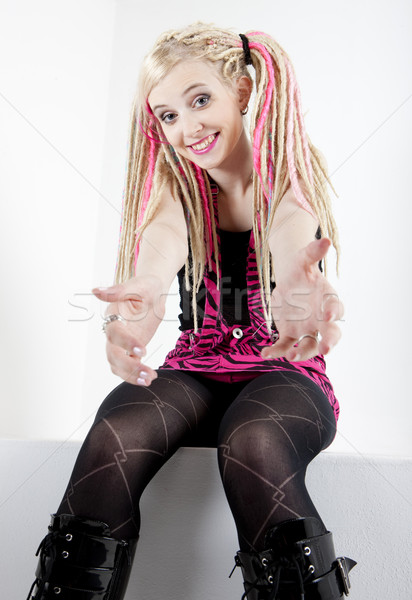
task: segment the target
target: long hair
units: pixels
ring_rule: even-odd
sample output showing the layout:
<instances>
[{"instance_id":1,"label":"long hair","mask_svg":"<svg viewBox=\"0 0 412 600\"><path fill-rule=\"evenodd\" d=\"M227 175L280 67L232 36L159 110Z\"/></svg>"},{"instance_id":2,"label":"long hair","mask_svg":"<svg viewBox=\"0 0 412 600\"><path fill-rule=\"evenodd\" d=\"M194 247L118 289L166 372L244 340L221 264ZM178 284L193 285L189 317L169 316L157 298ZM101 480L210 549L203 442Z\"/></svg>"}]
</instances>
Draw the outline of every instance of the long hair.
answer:
<instances>
[{"instance_id":1,"label":"long hair","mask_svg":"<svg viewBox=\"0 0 412 600\"><path fill-rule=\"evenodd\" d=\"M300 95L292 64L287 54L272 37L262 32L252 31L246 32L254 74L253 78L246 64L242 41L238 34L206 24L196 23L184 29L164 33L144 60L131 116L129 152L116 275L116 281L121 282L133 276L141 237L145 229L155 216L162 186L169 185L175 200L183 202L188 228L192 260L190 273L186 262L186 287L192 287L192 306L197 330L196 294L203 278L205 268L211 268L212 256L218 268L219 256L210 182L206 172L192 162L178 155L164 138L161 126L153 114L147 101L150 92L175 65L185 60L203 60L215 66L224 83L230 86L241 76L247 76L256 85L256 95L250 121L250 135L253 146L253 228L263 307L268 321L271 282L276 276L270 264L269 234L278 205L290 185L301 207L317 217L323 236L329 236L339 258L339 249L336 226L333 218L328 191L329 182L326 165L321 155L311 143L305 131Z\"/></svg>"}]
</instances>

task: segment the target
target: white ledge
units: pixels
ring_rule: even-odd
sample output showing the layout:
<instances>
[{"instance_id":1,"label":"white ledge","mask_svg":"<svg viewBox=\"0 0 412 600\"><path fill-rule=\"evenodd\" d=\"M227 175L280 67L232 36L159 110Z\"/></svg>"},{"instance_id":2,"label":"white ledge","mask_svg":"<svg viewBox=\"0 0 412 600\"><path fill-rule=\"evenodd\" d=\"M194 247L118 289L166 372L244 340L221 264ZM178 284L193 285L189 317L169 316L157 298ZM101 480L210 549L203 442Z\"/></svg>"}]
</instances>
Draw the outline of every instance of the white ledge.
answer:
<instances>
[{"instance_id":1,"label":"white ledge","mask_svg":"<svg viewBox=\"0 0 412 600\"><path fill-rule=\"evenodd\" d=\"M235 530L220 481L215 450L182 448L157 475L148 487L142 499L142 530L126 600L217 600L240 599L242 588L240 570L229 580L228 575L233 566L233 557L238 548ZM411 460L391 457L346 455L328 452L318 457L308 469L307 484L313 500L327 527L333 532L337 554L352 557L359 563L352 573L351 600L388 599L409 600L409 576L407 557L411 555ZM0 513L3 544L0 551L3 596L15 600L26 597L34 575L36 561L34 553L47 528L50 513L56 510L65 487L81 442L0 440Z\"/></svg>"}]
</instances>

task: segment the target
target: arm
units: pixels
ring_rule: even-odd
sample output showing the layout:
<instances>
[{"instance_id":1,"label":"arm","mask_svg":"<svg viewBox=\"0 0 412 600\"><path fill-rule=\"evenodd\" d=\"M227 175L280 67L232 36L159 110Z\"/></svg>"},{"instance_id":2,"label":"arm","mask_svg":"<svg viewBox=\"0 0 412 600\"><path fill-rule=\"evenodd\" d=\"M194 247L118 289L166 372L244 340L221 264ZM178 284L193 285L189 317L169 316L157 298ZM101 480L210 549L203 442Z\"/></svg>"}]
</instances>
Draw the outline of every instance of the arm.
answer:
<instances>
[{"instance_id":1,"label":"arm","mask_svg":"<svg viewBox=\"0 0 412 600\"><path fill-rule=\"evenodd\" d=\"M291 361L305 360L318 354L326 354L340 339L340 331L335 322L343 315L343 307L335 291L318 268L318 263L326 254L331 242L326 238L314 240L318 224L314 217L302 208L289 187L275 214L269 242L275 272L276 286L271 299L273 317L279 333L279 340L272 346L263 350L262 355L265 359L284 356ZM303 335L309 334L314 335L318 330L322 337L319 344L311 337L304 337L296 348L296 341Z\"/></svg>"},{"instance_id":2,"label":"arm","mask_svg":"<svg viewBox=\"0 0 412 600\"><path fill-rule=\"evenodd\" d=\"M162 195L158 211L154 219L146 228L142 237L135 272L135 279L142 277L154 277L158 279L163 294L167 293L177 273L185 263L188 253L187 227L181 202L173 198L171 192L167 188Z\"/></svg>"},{"instance_id":3,"label":"arm","mask_svg":"<svg viewBox=\"0 0 412 600\"><path fill-rule=\"evenodd\" d=\"M289 271L291 264L295 258L297 253L315 239L315 235L318 228L318 224L314 217L301 207L295 197L290 186L282 199L275 214L269 240L269 244L275 271L276 282L281 281Z\"/></svg>"},{"instance_id":4,"label":"arm","mask_svg":"<svg viewBox=\"0 0 412 600\"><path fill-rule=\"evenodd\" d=\"M106 289L96 288L92 291L98 298L110 303L104 313L121 315L126 322L114 321L108 324L106 330L107 342L106 353L113 372L129 383L148 386L157 375L155 371L140 361L146 352L146 346L152 338L164 316L166 296L172 282L178 271L184 265L188 252L187 229L181 202L174 200L170 191L165 190L160 200L159 208L152 222L147 226L141 239L134 277L125 282Z\"/></svg>"}]
</instances>

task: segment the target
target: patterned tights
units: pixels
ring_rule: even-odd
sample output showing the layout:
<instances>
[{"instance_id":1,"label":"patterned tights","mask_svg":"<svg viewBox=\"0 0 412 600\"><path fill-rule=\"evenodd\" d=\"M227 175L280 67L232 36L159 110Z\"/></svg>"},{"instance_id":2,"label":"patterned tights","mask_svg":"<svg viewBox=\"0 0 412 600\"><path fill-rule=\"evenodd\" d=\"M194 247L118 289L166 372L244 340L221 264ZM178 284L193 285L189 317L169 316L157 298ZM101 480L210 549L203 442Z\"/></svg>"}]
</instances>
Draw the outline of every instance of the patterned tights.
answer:
<instances>
[{"instance_id":1,"label":"patterned tights","mask_svg":"<svg viewBox=\"0 0 412 600\"><path fill-rule=\"evenodd\" d=\"M70 482L58 511L104 521L109 525L114 537L127 539L137 536L140 526L139 500L146 486L166 461L182 446L217 447L220 472L229 504L234 517L242 550L262 550L265 531L283 520L301 516L319 516L310 498L305 485L306 468L312 459L332 442L336 429L333 411L325 395L311 380L296 372L273 372L260 375L251 381L234 383L222 383L185 371L160 370L158 378L147 389L123 382L110 393L101 405L93 425L79 453Z\"/></svg>"}]
</instances>

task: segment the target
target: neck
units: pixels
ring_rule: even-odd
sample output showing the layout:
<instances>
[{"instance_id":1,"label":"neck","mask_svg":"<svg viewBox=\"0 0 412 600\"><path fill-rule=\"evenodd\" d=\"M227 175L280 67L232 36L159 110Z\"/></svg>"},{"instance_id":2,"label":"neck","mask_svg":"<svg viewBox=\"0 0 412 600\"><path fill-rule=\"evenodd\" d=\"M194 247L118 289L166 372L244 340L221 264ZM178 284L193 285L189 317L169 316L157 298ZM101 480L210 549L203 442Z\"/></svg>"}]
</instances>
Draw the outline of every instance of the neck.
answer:
<instances>
[{"instance_id":1,"label":"neck","mask_svg":"<svg viewBox=\"0 0 412 600\"><path fill-rule=\"evenodd\" d=\"M239 140L230 156L217 168L208 170L208 173L218 186L220 191L226 198L231 197L241 198L248 189L252 180L253 170L253 157L252 146L244 129L243 129Z\"/></svg>"}]
</instances>

